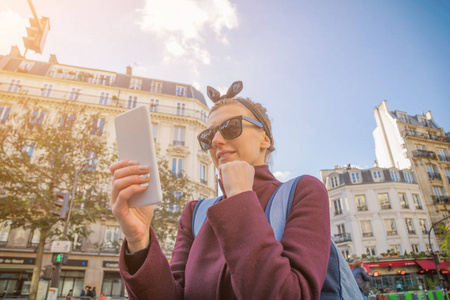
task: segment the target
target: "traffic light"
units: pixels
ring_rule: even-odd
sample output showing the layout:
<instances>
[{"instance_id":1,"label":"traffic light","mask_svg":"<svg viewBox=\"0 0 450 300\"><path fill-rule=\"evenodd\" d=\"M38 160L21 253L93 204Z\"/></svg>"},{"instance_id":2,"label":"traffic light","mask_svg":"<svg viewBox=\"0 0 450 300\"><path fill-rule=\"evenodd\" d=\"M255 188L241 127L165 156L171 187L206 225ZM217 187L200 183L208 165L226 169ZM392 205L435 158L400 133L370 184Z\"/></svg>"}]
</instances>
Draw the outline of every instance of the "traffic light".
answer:
<instances>
[{"instance_id":1,"label":"traffic light","mask_svg":"<svg viewBox=\"0 0 450 300\"><path fill-rule=\"evenodd\" d=\"M55 253L54 252L52 261L54 265L65 264L67 263L68 259L68 255L66 254L67 255L60 253Z\"/></svg>"},{"instance_id":2,"label":"traffic light","mask_svg":"<svg viewBox=\"0 0 450 300\"><path fill-rule=\"evenodd\" d=\"M45 280L49 280L52 279L53 267L52 265L48 265L44 266L44 268L43 273L41 277L41 278Z\"/></svg>"},{"instance_id":3,"label":"traffic light","mask_svg":"<svg viewBox=\"0 0 450 300\"><path fill-rule=\"evenodd\" d=\"M37 53L41 54L44 47L45 42L48 32L50 29L50 25L49 18L43 16L40 20L33 18L29 18L30 23L30 27L26 27L27 32L27 36L23 38L25 48L31 50L35 51Z\"/></svg>"},{"instance_id":4,"label":"traffic light","mask_svg":"<svg viewBox=\"0 0 450 300\"><path fill-rule=\"evenodd\" d=\"M70 193L57 192L56 194L56 198L58 198L54 201L54 205L58 207L61 207L57 210L52 210L51 212L56 215L58 215L61 219L65 219L67 211L69 201L70 197Z\"/></svg>"}]
</instances>

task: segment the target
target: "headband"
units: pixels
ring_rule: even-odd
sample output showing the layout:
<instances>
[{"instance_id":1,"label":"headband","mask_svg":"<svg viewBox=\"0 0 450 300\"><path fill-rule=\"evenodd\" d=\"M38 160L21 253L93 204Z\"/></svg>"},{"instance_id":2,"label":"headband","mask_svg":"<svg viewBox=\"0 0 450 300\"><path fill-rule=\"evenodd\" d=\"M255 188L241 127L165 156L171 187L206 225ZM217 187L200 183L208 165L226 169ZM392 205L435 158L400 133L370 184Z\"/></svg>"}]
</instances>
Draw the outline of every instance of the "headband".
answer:
<instances>
[{"instance_id":1,"label":"headband","mask_svg":"<svg viewBox=\"0 0 450 300\"><path fill-rule=\"evenodd\" d=\"M243 85L242 81L235 81L231 85L226 94L221 96L219 92L215 89L210 86L207 86L207 94L210 99L215 103L221 100L226 99L230 99L234 97L242 91ZM252 103L243 99L232 99L242 104L252 112L260 123L262 124L265 131L270 140L270 145L273 146L273 139L269 128L262 114L256 109Z\"/></svg>"}]
</instances>

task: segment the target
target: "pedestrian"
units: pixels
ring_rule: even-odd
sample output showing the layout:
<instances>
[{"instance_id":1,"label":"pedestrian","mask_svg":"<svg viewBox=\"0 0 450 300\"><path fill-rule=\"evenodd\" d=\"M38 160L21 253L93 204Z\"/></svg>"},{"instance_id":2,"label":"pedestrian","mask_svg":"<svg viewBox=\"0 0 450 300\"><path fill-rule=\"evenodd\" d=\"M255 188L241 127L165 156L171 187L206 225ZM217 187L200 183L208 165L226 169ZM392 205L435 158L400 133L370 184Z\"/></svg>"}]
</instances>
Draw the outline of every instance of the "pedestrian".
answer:
<instances>
[{"instance_id":1,"label":"pedestrian","mask_svg":"<svg viewBox=\"0 0 450 300\"><path fill-rule=\"evenodd\" d=\"M83 289L80 295L80 298L83 299L88 299L90 290L89 291L90 287L91 286L85 286L85 289Z\"/></svg>"},{"instance_id":2,"label":"pedestrian","mask_svg":"<svg viewBox=\"0 0 450 300\"><path fill-rule=\"evenodd\" d=\"M297 183L291 208L281 240L277 241L264 213L265 206L281 182L276 179L269 169L268 162L274 147L271 123L264 107L248 98L235 97L242 89L242 82L235 82L224 97L210 87L207 94L215 103L210 112L207 127L199 136L200 148L190 150L193 156L208 150L211 159L218 170L220 187L224 198L207 210L207 218L194 240L192 229L192 217L197 201L192 201L185 207L179 220L177 237L170 264L161 249L154 230L150 225L153 215L153 206L130 208L127 202L131 196L146 189L145 183L153 184L150 177L142 176L149 172L149 167L132 160L122 160L112 164L109 169L113 175L111 209L117 219L126 238L121 249L119 263L120 272L127 288L129 299L319 299L326 274L330 252L330 222L328 196L325 186L315 177L305 176ZM295 133L298 128L285 128L286 133Z\"/></svg>"},{"instance_id":3,"label":"pedestrian","mask_svg":"<svg viewBox=\"0 0 450 300\"><path fill-rule=\"evenodd\" d=\"M73 289L70 289L70 290L66 297L66 300L71 300L71 299L73 295Z\"/></svg>"},{"instance_id":4,"label":"pedestrian","mask_svg":"<svg viewBox=\"0 0 450 300\"><path fill-rule=\"evenodd\" d=\"M92 299L96 299L96 287L93 287L91 291L91 295Z\"/></svg>"},{"instance_id":5,"label":"pedestrian","mask_svg":"<svg viewBox=\"0 0 450 300\"><path fill-rule=\"evenodd\" d=\"M102 292L100 296L97 300L106 300L106 298L104 294Z\"/></svg>"},{"instance_id":6,"label":"pedestrian","mask_svg":"<svg viewBox=\"0 0 450 300\"><path fill-rule=\"evenodd\" d=\"M368 297L370 290L366 283L370 281L370 277L367 273L362 266L362 260L360 259L355 259L353 263L353 268L352 272L354 276L362 295L364 300L368 300L369 298Z\"/></svg>"}]
</instances>

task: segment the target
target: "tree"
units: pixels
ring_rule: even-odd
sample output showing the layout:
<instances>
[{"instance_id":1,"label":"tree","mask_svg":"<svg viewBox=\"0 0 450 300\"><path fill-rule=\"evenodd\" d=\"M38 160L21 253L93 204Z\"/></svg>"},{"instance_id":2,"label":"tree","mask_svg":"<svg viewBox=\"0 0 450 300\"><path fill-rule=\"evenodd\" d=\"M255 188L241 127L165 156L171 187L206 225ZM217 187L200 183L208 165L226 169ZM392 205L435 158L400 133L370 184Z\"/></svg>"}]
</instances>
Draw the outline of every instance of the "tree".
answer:
<instances>
[{"instance_id":1,"label":"tree","mask_svg":"<svg viewBox=\"0 0 450 300\"><path fill-rule=\"evenodd\" d=\"M71 230L77 230L80 235L86 236L88 232L82 223L91 221L105 214L111 216L107 204L109 199L108 192L105 187L109 185L110 175L107 167L113 159L112 151L108 148L106 139L101 133L98 116L88 114L86 108L79 105L68 104L48 113L43 106L27 99L27 102L18 102L11 111L8 117L8 122L0 127L0 186L8 193L0 199L0 221L8 220L12 221L11 228L23 227L32 231L39 229L40 236L30 291L30 299L35 299L39 280L45 243L49 238L61 236L65 220L51 211L59 208L54 206L56 192L71 192L74 184L75 174L79 172L77 188L74 199L74 206L84 209L74 209L70 217Z\"/></svg>"},{"instance_id":2,"label":"tree","mask_svg":"<svg viewBox=\"0 0 450 300\"><path fill-rule=\"evenodd\" d=\"M193 188L189 180L183 171L175 175L169 167L168 160L164 157L159 156L158 161L159 171L163 197L162 202L155 206L155 212L152 221L152 226L154 229L160 243L165 252L171 252L173 245L167 241L174 241L177 233L177 225L181 215L182 211L186 205L192 198Z\"/></svg>"}]
</instances>

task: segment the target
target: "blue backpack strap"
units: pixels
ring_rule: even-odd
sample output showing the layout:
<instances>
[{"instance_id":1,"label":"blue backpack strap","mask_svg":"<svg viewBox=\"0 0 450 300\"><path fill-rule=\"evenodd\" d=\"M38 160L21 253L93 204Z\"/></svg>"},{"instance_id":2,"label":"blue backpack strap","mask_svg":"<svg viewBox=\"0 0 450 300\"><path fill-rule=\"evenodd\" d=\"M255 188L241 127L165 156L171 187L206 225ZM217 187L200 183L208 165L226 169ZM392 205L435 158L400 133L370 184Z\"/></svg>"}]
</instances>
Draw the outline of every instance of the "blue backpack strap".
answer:
<instances>
[{"instance_id":1,"label":"blue backpack strap","mask_svg":"<svg viewBox=\"0 0 450 300\"><path fill-rule=\"evenodd\" d=\"M274 232L276 240L280 241L283 234L286 223L287 218L290 212L297 184L304 175L293 179L281 184L274 193L270 199L266 207L265 212L266 217Z\"/></svg>"},{"instance_id":2,"label":"blue backpack strap","mask_svg":"<svg viewBox=\"0 0 450 300\"><path fill-rule=\"evenodd\" d=\"M203 199L199 201L198 202L195 206L192 217L192 229L193 237L195 238L200 230L203 224L206 220L207 218L206 213L209 207L210 207L218 202L222 199L222 196L219 196L219 197L207 199Z\"/></svg>"}]
</instances>

